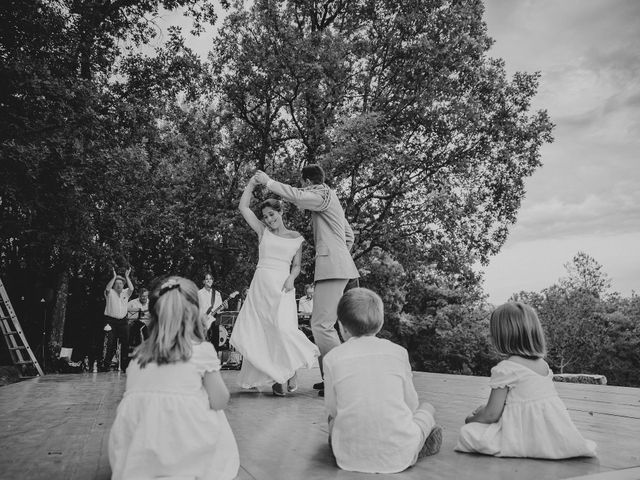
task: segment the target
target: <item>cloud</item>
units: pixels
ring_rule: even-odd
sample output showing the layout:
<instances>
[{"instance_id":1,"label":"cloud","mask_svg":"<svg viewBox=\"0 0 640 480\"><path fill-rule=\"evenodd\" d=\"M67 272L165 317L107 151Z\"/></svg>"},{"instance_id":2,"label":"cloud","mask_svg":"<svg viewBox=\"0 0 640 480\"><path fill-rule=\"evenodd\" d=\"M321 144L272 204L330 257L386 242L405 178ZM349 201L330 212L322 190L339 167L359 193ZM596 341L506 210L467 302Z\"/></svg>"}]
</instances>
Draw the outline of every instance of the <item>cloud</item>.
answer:
<instances>
[{"instance_id":1,"label":"cloud","mask_svg":"<svg viewBox=\"0 0 640 480\"><path fill-rule=\"evenodd\" d=\"M609 142L630 141L638 143L638 137L634 134L640 120L640 54L634 62L605 69L589 57L581 58L579 62L551 68L542 73L540 92L536 101L536 106L546 105L553 120L559 125L574 129L574 135L594 140Z\"/></svg>"},{"instance_id":2,"label":"cloud","mask_svg":"<svg viewBox=\"0 0 640 480\"><path fill-rule=\"evenodd\" d=\"M513 241L523 241L535 239L560 238L583 234L595 234L608 235L640 232L640 192L635 182L621 181L616 184L614 189L606 194L588 194L578 202L569 202L558 196L553 197L545 201L530 204L520 212L517 226L513 232Z\"/></svg>"},{"instance_id":3,"label":"cloud","mask_svg":"<svg viewBox=\"0 0 640 480\"><path fill-rule=\"evenodd\" d=\"M620 235L582 235L563 238L552 238L545 240L526 241L515 243L508 243L500 254L493 259L488 267L482 269L485 275L485 290L488 294L490 302L497 304L507 301L512 294L521 291L539 291L552 285L566 275L565 264L571 261L574 255L580 251L587 253L603 266L603 271L612 279L612 290L628 297L632 291L640 292L640 251L637 247L640 243L640 233L629 233Z\"/></svg>"},{"instance_id":4,"label":"cloud","mask_svg":"<svg viewBox=\"0 0 640 480\"><path fill-rule=\"evenodd\" d=\"M532 106L547 109L556 126L554 143L542 148L543 166L527 182L527 195L519 215L518 225L513 229L513 239L529 239L597 232L619 232L640 231L640 209L636 208L640 183L640 163L637 158L640 147L640 2L631 1L555 0L524 1L486 0L488 31L497 40L493 52L503 57L509 70L541 71L540 88Z\"/></svg>"},{"instance_id":5,"label":"cloud","mask_svg":"<svg viewBox=\"0 0 640 480\"><path fill-rule=\"evenodd\" d=\"M614 288L626 294L639 289L640 261L640 194L640 2L633 0L516 0L485 0L488 33L496 40L490 55L503 58L509 71L541 72L540 87L532 104L535 109L547 109L556 127L554 132L555 142L544 146L541 151L543 166L526 180L526 197L506 244L486 270L486 289L494 301L504 301L510 294L519 290L539 290L554 283L563 273L562 265L582 249L602 263L614 281Z\"/></svg>"}]
</instances>

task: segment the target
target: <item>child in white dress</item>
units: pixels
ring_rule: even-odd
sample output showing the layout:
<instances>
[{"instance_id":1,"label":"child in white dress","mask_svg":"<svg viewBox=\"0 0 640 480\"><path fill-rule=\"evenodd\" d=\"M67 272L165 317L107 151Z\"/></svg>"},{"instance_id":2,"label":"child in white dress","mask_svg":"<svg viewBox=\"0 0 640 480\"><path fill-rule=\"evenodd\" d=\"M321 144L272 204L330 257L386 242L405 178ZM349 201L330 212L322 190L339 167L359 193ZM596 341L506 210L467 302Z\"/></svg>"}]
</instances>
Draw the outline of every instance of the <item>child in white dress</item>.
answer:
<instances>
[{"instance_id":1,"label":"child in white dress","mask_svg":"<svg viewBox=\"0 0 640 480\"><path fill-rule=\"evenodd\" d=\"M546 352L544 333L536 313L530 306L520 303L505 303L492 313L490 321L490 335L493 343L500 353L510 356L493 367L490 381L491 393L487 404L476 409L465 421L466 425L462 427L456 449L462 452L472 452L503 457L524 457L556 459L596 455L596 443L583 438L573 423L564 404L558 395L552 380L553 374L543 358Z\"/></svg>"},{"instance_id":2,"label":"child in white dress","mask_svg":"<svg viewBox=\"0 0 640 480\"><path fill-rule=\"evenodd\" d=\"M126 389L109 436L109 457L113 480L128 479L180 478L222 480L235 478L239 468L239 457L236 442L223 410L229 399L229 393L220 374L220 362L211 343L206 342L198 305L198 290L194 283L181 277L169 277L153 290L150 297L150 337L136 351L127 371Z\"/></svg>"},{"instance_id":3,"label":"child in white dress","mask_svg":"<svg viewBox=\"0 0 640 480\"><path fill-rule=\"evenodd\" d=\"M442 428L435 425L433 406L426 402L420 404L412 380L412 374L406 349L387 340L375 337L383 325L383 304L379 296L370 290L363 288L347 290L338 303L338 318L342 325L347 341L331 350L324 358L325 405L329 418L329 441L339 467L345 470L369 473L393 473L402 471L415 464L418 458L438 453L442 442Z\"/></svg>"}]
</instances>

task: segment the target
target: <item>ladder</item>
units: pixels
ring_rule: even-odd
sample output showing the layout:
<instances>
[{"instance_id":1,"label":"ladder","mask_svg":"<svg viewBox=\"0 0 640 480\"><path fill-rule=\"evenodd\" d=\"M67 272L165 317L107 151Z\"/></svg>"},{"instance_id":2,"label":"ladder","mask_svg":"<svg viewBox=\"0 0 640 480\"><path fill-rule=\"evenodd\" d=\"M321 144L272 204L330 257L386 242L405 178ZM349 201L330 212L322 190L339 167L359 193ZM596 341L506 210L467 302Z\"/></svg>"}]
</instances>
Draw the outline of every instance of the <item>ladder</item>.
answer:
<instances>
[{"instance_id":1,"label":"ladder","mask_svg":"<svg viewBox=\"0 0 640 480\"><path fill-rule=\"evenodd\" d=\"M6 343L13 362L20 370L21 374L21 378L30 378L38 375L43 376L44 374L34 354L27 341L11 303L4 285L0 278L0 329Z\"/></svg>"}]
</instances>

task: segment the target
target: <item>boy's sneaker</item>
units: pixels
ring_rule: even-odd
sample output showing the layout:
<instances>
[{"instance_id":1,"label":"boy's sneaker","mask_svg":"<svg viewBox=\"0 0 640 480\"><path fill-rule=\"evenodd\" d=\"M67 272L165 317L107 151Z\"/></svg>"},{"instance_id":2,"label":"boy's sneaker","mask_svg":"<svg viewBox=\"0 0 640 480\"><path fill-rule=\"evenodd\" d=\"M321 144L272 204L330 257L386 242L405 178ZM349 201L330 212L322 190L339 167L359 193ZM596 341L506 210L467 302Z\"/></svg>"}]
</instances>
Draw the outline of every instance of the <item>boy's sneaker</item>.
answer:
<instances>
[{"instance_id":1,"label":"boy's sneaker","mask_svg":"<svg viewBox=\"0 0 640 480\"><path fill-rule=\"evenodd\" d=\"M318 390L323 390L324 388L324 381L313 384L313 389Z\"/></svg>"},{"instance_id":2,"label":"boy's sneaker","mask_svg":"<svg viewBox=\"0 0 640 480\"><path fill-rule=\"evenodd\" d=\"M442 426L436 425L432 430L426 440L418 455L418 458L422 458L428 456L434 455L438 453L441 447L442 441Z\"/></svg>"}]
</instances>

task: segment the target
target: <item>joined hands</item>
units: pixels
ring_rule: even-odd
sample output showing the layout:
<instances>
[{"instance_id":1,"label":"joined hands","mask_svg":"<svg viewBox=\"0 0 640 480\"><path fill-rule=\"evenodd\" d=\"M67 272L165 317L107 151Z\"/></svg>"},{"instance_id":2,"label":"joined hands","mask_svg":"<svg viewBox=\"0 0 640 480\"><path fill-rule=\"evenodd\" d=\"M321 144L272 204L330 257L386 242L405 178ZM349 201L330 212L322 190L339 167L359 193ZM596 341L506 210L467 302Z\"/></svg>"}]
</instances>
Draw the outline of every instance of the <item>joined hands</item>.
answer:
<instances>
[{"instance_id":1,"label":"joined hands","mask_svg":"<svg viewBox=\"0 0 640 480\"><path fill-rule=\"evenodd\" d=\"M254 175L252 178L253 180L254 178L256 183L262 185L266 185L270 179L270 177L264 172L260 170L258 170Z\"/></svg>"}]
</instances>

